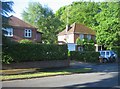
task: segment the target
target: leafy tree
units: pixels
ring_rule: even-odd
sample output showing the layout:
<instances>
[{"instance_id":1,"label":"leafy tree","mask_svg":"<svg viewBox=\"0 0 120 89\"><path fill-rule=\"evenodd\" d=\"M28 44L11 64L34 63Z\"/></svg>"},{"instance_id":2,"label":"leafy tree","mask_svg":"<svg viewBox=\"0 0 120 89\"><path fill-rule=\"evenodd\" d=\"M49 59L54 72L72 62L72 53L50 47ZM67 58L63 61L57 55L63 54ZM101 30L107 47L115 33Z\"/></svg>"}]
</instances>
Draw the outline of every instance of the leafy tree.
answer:
<instances>
[{"instance_id":1,"label":"leafy tree","mask_svg":"<svg viewBox=\"0 0 120 89\"><path fill-rule=\"evenodd\" d=\"M108 48L111 48L112 46L116 46L120 45L120 34L119 36L120 29L119 14L120 14L119 11L120 7L119 6L119 2L102 2L104 3L100 3L100 7L99 7L101 10L101 12L97 14L96 15L95 17L97 21L99 24L99 25L94 28L97 30L97 43L100 44L104 45Z\"/></svg>"},{"instance_id":2,"label":"leafy tree","mask_svg":"<svg viewBox=\"0 0 120 89\"><path fill-rule=\"evenodd\" d=\"M97 22L95 18L94 20L94 16L98 13L99 13L99 4L94 2L74 2L70 5L66 6L60 8L56 13L56 17L58 17L63 23L62 27L64 24L64 27L67 21L66 22L67 15L68 17L69 21L68 19L69 24L71 24L75 22L80 23L82 23L90 27L95 26L93 25L97 25ZM68 12L68 16L67 14Z\"/></svg>"},{"instance_id":3,"label":"leafy tree","mask_svg":"<svg viewBox=\"0 0 120 89\"><path fill-rule=\"evenodd\" d=\"M45 43L49 43L47 44L52 43L57 43L57 37L56 35L58 32L59 27L60 23L59 19L56 18L58 17L55 17L51 9L45 6L44 8L40 3L36 2L31 2L33 3L29 3L28 8L25 9L22 14L23 20L37 27L39 29L37 30L43 33L42 39L44 42Z\"/></svg>"},{"instance_id":4,"label":"leafy tree","mask_svg":"<svg viewBox=\"0 0 120 89\"><path fill-rule=\"evenodd\" d=\"M72 24L73 22L82 23L91 28L97 32L96 35L96 37L97 43L105 46L108 48L111 48L113 46L119 46L120 44L120 28L119 13L120 15L119 11L120 7L119 8L120 2L74 2L70 5L66 6L60 8L56 13L56 17L58 17L63 24L61 24L61 27L65 27L66 21L67 23L66 19L68 15L69 20L69 24ZM66 9L69 8L69 10ZM69 13L69 15L66 14Z\"/></svg>"}]
</instances>

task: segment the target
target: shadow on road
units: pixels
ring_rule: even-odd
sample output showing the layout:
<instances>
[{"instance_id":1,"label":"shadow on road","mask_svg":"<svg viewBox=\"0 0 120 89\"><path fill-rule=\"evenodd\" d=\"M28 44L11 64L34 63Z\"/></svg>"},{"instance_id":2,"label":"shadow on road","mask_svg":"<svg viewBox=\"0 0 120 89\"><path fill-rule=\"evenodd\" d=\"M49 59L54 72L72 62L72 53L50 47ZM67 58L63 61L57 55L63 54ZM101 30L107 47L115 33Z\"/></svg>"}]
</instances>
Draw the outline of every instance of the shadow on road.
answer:
<instances>
[{"instance_id":1,"label":"shadow on road","mask_svg":"<svg viewBox=\"0 0 120 89\"><path fill-rule=\"evenodd\" d=\"M96 82L92 82L81 84L76 84L72 85L64 86L64 89L79 89L77 88L84 89L94 89L103 88L101 89L105 88L107 89L111 88L109 89L117 87L115 88L117 88L119 84L119 80L118 82L119 78L118 80L118 75L115 75L114 77L106 79L102 79L102 80ZM119 88L120 88L120 87L119 86Z\"/></svg>"}]
</instances>

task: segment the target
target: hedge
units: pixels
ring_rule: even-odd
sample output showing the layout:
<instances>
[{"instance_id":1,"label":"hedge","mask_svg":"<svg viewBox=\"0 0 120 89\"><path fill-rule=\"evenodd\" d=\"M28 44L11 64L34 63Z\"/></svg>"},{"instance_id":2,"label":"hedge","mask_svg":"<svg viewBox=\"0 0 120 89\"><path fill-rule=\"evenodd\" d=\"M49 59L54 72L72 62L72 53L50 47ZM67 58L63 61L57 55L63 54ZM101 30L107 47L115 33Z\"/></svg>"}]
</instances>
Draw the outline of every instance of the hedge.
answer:
<instances>
[{"instance_id":1,"label":"hedge","mask_svg":"<svg viewBox=\"0 0 120 89\"><path fill-rule=\"evenodd\" d=\"M110 49L114 51L115 51L120 59L120 46L115 46Z\"/></svg>"},{"instance_id":2,"label":"hedge","mask_svg":"<svg viewBox=\"0 0 120 89\"><path fill-rule=\"evenodd\" d=\"M95 51L95 47L94 44L90 43L92 44L85 44L84 47L84 51Z\"/></svg>"},{"instance_id":3,"label":"hedge","mask_svg":"<svg viewBox=\"0 0 120 89\"><path fill-rule=\"evenodd\" d=\"M88 51L81 51L83 52L77 51L71 51L70 54L71 61L72 60L80 61L84 62L88 62L95 63L100 61L98 59L100 54L98 53L100 52Z\"/></svg>"},{"instance_id":4,"label":"hedge","mask_svg":"<svg viewBox=\"0 0 120 89\"><path fill-rule=\"evenodd\" d=\"M37 61L52 60L63 60L67 59L67 54L68 50L67 49L67 45L63 45L47 44L10 44L6 46L3 46L3 54L2 58L3 57L2 59L5 61L6 60L7 62L7 58L5 60L4 57L7 57L9 56L9 60L10 59L12 58L14 62L20 62L33 61Z\"/></svg>"}]
</instances>

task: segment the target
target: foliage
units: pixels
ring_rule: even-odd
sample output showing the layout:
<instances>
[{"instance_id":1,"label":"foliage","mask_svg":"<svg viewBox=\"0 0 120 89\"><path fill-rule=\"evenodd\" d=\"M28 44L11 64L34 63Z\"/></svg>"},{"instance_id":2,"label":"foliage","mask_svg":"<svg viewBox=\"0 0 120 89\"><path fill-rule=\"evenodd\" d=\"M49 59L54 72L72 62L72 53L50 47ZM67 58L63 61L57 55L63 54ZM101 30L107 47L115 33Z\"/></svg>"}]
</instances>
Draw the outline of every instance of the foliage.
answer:
<instances>
[{"instance_id":1,"label":"foliage","mask_svg":"<svg viewBox=\"0 0 120 89\"><path fill-rule=\"evenodd\" d=\"M67 45L58 45L42 44L24 44L20 43L22 44L11 44L3 46L3 51L5 54L5 55L3 54L3 56L9 55L13 60L14 62L18 62L33 61L37 61L52 60L63 60L67 59L67 55L68 51L67 49Z\"/></svg>"},{"instance_id":2,"label":"foliage","mask_svg":"<svg viewBox=\"0 0 120 89\"><path fill-rule=\"evenodd\" d=\"M2 45L14 44L18 43L15 41L10 39L10 38L3 35L2 36Z\"/></svg>"},{"instance_id":3,"label":"foliage","mask_svg":"<svg viewBox=\"0 0 120 89\"><path fill-rule=\"evenodd\" d=\"M59 25L61 24L61 23L57 17L55 17L51 9L45 6L44 7L39 3L35 2L31 2L30 4L29 2L28 8L25 9L22 14L23 20L31 24L32 24L32 25L37 27L39 31L43 33L42 38L43 42L48 44L53 43L57 43L57 38L56 34L58 34Z\"/></svg>"},{"instance_id":4,"label":"foliage","mask_svg":"<svg viewBox=\"0 0 120 89\"><path fill-rule=\"evenodd\" d=\"M19 43L23 43L28 44L34 43L32 41L27 39L23 39L22 41L21 39Z\"/></svg>"},{"instance_id":5,"label":"foliage","mask_svg":"<svg viewBox=\"0 0 120 89\"><path fill-rule=\"evenodd\" d=\"M82 39L82 40L78 37L76 40L77 45L85 46L84 47L84 49L82 50L87 51L94 51L95 49L94 42L91 38L91 40L86 39Z\"/></svg>"},{"instance_id":6,"label":"foliage","mask_svg":"<svg viewBox=\"0 0 120 89\"><path fill-rule=\"evenodd\" d=\"M86 62L93 62L91 63L99 62L98 57L99 59L99 52L89 51L82 51L84 52L76 51L72 51L70 52L71 60L74 60Z\"/></svg>"},{"instance_id":7,"label":"foliage","mask_svg":"<svg viewBox=\"0 0 120 89\"><path fill-rule=\"evenodd\" d=\"M94 44L90 44L92 43L88 44L85 44L84 47L84 51L95 51L95 47Z\"/></svg>"},{"instance_id":8,"label":"foliage","mask_svg":"<svg viewBox=\"0 0 120 89\"><path fill-rule=\"evenodd\" d=\"M0 8L1 12L0 14L2 15L2 26L4 27L9 26L8 23L8 13L14 12L12 8L12 7L14 3L13 1L0 1L0 2L2 6L2 8Z\"/></svg>"},{"instance_id":9,"label":"foliage","mask_svg":"<svg viewBox=\"0 0 120 89\"><path fill-rule=\"evenodd\" d=\"M112 50L116 52L119 58L120 58L120 46L114 46L109 50Z\"/></svg>"},{"instance_id":10,"label":"foliage","mask_svg":"<svg viewBox=\"0 0 120 89\"><path fill-rule=\"evenodd\" d=\"M96 32L96 36L97 40L96 38L98 44L106 46L108 48L112 47L113 46L119 46L120 44L120 28L119 13L120 15L119 11L120 7L119 6L120 3L118 2L74 2L70 5L61 7L56 13L55 15L59 18L62 23L63 21L63 24L61 24L61 27L65 26L66 23L67 13L69 14L68 16L69 20L69 24L71 24L75 22L80 23L82 23L91 28L95 30L96 30L97 34ZM78 42L81 44L82 44L82 42ZM70 10L67 10L68 9Z\"/></svg>"},{"instance_id":11,"label":"foliage","mask_svg":"<svg viewBox=\"0 0 120 89\"><path fill-rule=\"evenodd\" d=\"M75 23L73 22L80 23L87 25L89 27L90 27L97 24L96 19L95 21L94 16L98 13L99 9L99 5L97 3L93 2L74 2L70 5L61 7L56 13L56 18L57 16L60 20L61 21L64 23L64 27L65 25L67 21L66 22L67 14L68 12L69 24Z\"/></svg>"},{"instance_id":12,"label":"foliage","mask_svg":"<svg viewBox=\"0 0 120 89\"><path fill-rule=\"evenodd\" d=\"M97 21L99 24L99 25L95 27L97 30L97 43L100 44L104 45L108 48L113 47L111 46L116 46L120 45L120 35L118 34L120 31L120 26L119 15L119 11L120 7L119 6L119 2L103 2L105 3L101 3L99 7L101 10L102 11L95 16L95 17Z\"/></svg>"},{"instance_id":13,"label":"foliage","mask_svg":"<svg viewBox=\"0 0 120 89\"><path fill-rule=\"evenodd\" d=\"M6 54L5 55L3 51L2 56L2 63L9 64L13 61L13 60L10 55Z\"/></svg>"},{"instance_id":14,"label":"foliage","mask_svg":"<svg viewBox=\"0 0 120 89\"><path fill-rule=\"evenodd\" d=\"M83 39L82 41L79 37L76 39L77 46L78 45L84 45Z\"/></svg>"}]
</instances>

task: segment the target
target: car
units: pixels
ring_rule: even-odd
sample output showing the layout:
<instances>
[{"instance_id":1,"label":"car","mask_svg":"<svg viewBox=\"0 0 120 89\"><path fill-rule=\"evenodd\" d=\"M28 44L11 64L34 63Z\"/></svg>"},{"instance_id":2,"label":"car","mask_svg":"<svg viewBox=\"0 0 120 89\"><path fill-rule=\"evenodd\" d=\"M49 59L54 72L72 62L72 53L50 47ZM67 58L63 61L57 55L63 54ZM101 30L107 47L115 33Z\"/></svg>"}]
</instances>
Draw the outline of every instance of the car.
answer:
<instances>
[{"instance_id":1,"label":"car","mask_svg":"<svg viewBox=\"0 0 120 89\"><path fill-rule=\"evenodd\" d=\"M103 64L104 63L111 62L115 62L117 59L117 55L114 51L110 50L103 50L98 52L100 52L99 60L100 59L102 59Z\"/></svg>"}]
</instances>

